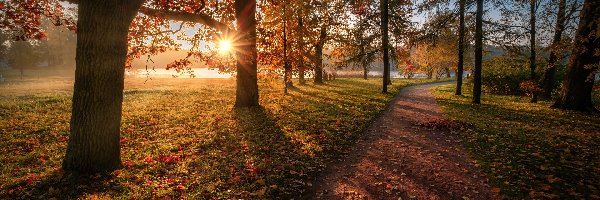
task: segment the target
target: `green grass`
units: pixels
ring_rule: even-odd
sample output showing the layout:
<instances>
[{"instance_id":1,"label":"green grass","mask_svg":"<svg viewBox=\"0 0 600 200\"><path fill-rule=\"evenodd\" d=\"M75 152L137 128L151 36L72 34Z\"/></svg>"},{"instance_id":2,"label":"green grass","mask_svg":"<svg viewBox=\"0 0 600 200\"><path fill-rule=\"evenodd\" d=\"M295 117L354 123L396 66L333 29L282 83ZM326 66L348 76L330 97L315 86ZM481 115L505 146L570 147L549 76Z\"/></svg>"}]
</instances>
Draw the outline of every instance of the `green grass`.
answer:
<instances>
[{"instance_id":1,"label":"green grass","mask_svg":"<svg viewBox=\"0 0 600 200\"><path fill-rule=\"evenodd\" d=\"M508 199L600 199L600 117L581 113L550 108L551 102L529 103L530 97L508 96L484 94L481 105L474 105L470 103L472 95L468 89L463 96L455 96L453 84L436 88L434 93L441 106L446 118L466 124L466 130L456 131L463 136L465 144L487 173L493 185L502 189L500 193ZM600 97L596 92L595 98Z\"/></svg>"},{"instance_id":2,"label":"green grass","mask_svg":"<svg viewBox=\"0 0 600 200\"><path fill-rule=\"evenodd\" d=\"M235 89L233 80L161 79L150 80L126 79L126 86L121 133L121 157L125 167L109 175L87 176L83 177L67 175L61 170L61 162L64 156L68 135L71 104L70 93L72 81L59 80L43 83L22 81L12 84L4 83L0 86L0 116L0 198L15 197L26 198L93 198L144 199L152 197L186 197L194 199L283 198L299 196L310 186L310 182L329 160L347 149L385 108L400 88L411 84L427 82L432 80L394 80L390 94L381 94L380 80L340 79L321 85L309 84L290 89L289 94L284 96L281 84L260 83L260 102L263 108L233 109Z\"/></svg>"}]
</instances>

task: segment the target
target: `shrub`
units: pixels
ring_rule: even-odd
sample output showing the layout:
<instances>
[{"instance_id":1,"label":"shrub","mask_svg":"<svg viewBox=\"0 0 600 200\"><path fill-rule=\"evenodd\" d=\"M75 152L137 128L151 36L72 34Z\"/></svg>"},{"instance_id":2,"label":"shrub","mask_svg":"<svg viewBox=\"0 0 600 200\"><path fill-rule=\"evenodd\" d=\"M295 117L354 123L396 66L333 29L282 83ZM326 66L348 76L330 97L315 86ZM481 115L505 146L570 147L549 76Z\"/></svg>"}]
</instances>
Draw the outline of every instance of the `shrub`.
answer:
<instances>
[{"instance_id":1,"label":"shrub","mask_svg":"<svg viewBox=\"0 0 600 200\"><path fill-rule=\"evenodd\" d=\"M486 92L497 94L522 95L526 93L522 90L521 91L520 83L529 80L529 74L528 61L521 59L516 59L505 56L500 57L496 57L483 63L482 76L482 89ZM544 73L542 73L546 63L539 63L536 69L537 69L536 73L539 77Z\"/></svg>"}]
</instances>

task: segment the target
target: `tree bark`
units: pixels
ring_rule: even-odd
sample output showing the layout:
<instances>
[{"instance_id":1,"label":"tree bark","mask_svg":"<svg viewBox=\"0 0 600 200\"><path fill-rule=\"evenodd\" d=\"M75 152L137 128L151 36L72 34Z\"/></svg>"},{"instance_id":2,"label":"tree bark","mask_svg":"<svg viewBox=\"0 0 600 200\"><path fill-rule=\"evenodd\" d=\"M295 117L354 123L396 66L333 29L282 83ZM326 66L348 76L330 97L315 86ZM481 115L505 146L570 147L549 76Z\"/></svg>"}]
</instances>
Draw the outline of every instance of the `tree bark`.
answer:
<instances>
[{"instance_id":1,"label":"tree bark","mask_svg":"<svg viewBox=\"0 0 600 200\"><path fill-rule=\"evenodd\" d=\"M306 84L305 75L304 56L304 44L303 31L304 33L303 27L304 29L303 24L302 12L300 9L298 19L298 25L299 29L298 34L298 48L300 53L299 57L298 68L298 72L299 84L303 85Z\"/></svg>"},{"instance_id":2,"label":"tree bark","mask_svg":"<svg viewBox=\"0 0 600 200\"><path fill-rule=\"evenodd\" d=\"M259 97L257 79L257 60L256 37L256 21L255 17L256 9L256 0L235 0L235 13L237 24L237 29L238 33L243 35L237 43L238 50L236 53L237 59L236 68L237 72L236 85L236 98L235 107L248 107L259 106Z\"/></svg>"},{"instance_id":3,"label":"tree bark","mask_svg":"<svg viewBox=\"0 0 600 200\"><path fill-rule=\"evenodd\" d=\"M368 79L368 68L365 64L363 67L363 79L366 80Z\"/></svg>"},{"instance_id":4,"label":"tree bark","mask_svg":"<svg viewBox=\"0 0 600 200\"><path fill-rule=\"evenodd\" d=\"M583 5L583 8L580 14L580 20L576 34L571 57L568 65L567 72L560 95L553 107L563 109L597 113L598 111L594 106L591 100L591 95L594 82L594 72L598 67L600 60L600 55L594 55L600 46L600 36L594 34L599 30L597 19L600 19L600 1L594 0L586 0Z\"/></svg>"},{"instance_id":5,"label":"tree bark","mask_svg":"<svg viewBox=\"0 0 600 200\"><path fill-rule=\"evenodd\" d=\"M529 64L530 70L530 80L535 82L536 78L535 70L536 68L536 51L535 47L536 43L536 12L535 13L536 7L536 0L530 0L530 60ZM537 94L533 92L531 102L533 103L537 102Z\"/></svg>"},{"instance_id":6,"label":"tree bark","mask_svg":"<svg viewBox=\"0 0 600 200\"><path fill-rule=\"evenodd\" d=\"M483 38L482 26L483 6L483 0L477 0L476 20L475 41L475 63L473 75L474 86L473 91L473 96L472 103L477 104L481 104L481 82L482 60L482 52L483 46L482 42Z\"/></svg>"},{"instance_id":7,"label":"tree bark","mask_svg":"<svg viewBox=\"0 0 600 200\"><path fill-rule=\"evenodd\" d=\"M383 62L384 66L383 75L383 86L382 90L383 94L388 92L388 88L387 87L390 82L390 63L388 45L389 44L388 25L389 21L388 20L388 0L382 0L380 1L381 5L381 24L382 38L382 42Z\"/></svg>"},{"instance_id":8,"label":"tree bark","mask_svg":"<svg viewBox=\"0 0 600 200\"><path fill-rule=\"evenodd\" d=\"M289 87L293 86L291 78L292 74L292 70L289 61L287 53L288 42L287 39L287 27L286 4L284 1L283 8L283 21L282 19L283 27L283 51L284 58L283 56L284 66L284 86L285 88L284 93L288 94L287 93L288 87Z\"/></svg>"},{"instance_id":9,"label":"tree bark","mask_svg":"<svg viewBox=\"0 0 600 200\"><path fill-rule=\"evenodd\" d=\"M458 52L458 61L456 79L457 77L457 83L455 95L462 95L463 72L464 70L464 51L465 23L464 19L465 7L465 0L459 0L459 31Z\"/></svg>"},{"instance_id":10,"label":"tree bark","mask_svg":"<svg viewBox=\"0 0 600 200\"><path fill-rule=\"evenodd\" d=\"M327 35L326 29L326 25L323 25L321 28L319 41L315 48L316 50L316 65L314 71L315 74L314 78L314 82L319 84L324 82L323 81L323 46L324 46Z\"/></svg>"},{"instance_id":11,"label":"tree bark","mask_svg":"<svg viewBox=\"0 0 600 200\"><path fill-rule=\"evenodd\" d=\"M98 0L80 1L78 8L76 67L69 140L65 157L63 163L64 170L82 173L91 173L112 171L121 167L120 152L120 128L124 82L124 66L126 58L128 42L127 38L129 27L143 1Z\"/></svg>"},{"instance_id":12,"label":"tree bark","mask_svg":"<svg viewBox=\"0 0 600 200\"><path fill-rule=\"evenodd\" d=\"M562 37L562 33L564 32L565 23L566 19L565 15L566 9L566 0L560 0L559 5L557 16L557 21L555 27L555 31L552 42L548 65L544 73L542 80L542 87L543 91L542 91L541 95L546 98L550 98L552 91L554 88L554 81L556 70L556 65L559 60L560 48L559 48Z\"/></svg>"}]
</instances>

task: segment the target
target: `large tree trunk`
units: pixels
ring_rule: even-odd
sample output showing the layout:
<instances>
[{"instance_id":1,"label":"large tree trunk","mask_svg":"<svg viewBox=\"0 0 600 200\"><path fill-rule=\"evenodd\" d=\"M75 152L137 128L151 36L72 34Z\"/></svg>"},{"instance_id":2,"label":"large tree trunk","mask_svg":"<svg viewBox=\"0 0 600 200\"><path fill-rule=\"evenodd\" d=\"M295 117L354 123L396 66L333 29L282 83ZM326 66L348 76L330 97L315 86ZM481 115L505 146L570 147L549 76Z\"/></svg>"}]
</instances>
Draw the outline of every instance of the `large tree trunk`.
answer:
<instances>
[{"instance_id":1,"label":"large tree trunk","mask_svg":"<svg viewBox=\"0 0 600 200\"><path fill-rule=\"evenodd\" d=\"M465 0L459 0L459 31L458 52L458 61L456 79L457 77L457 83L455 95L462 95L463 72L464 70L464 47L465 27L465 23L464 19L465 11Z\"/></svg>"},{"instance_id":2,"label":"large tree trunk","mask_svg":"<svg viewBox=\"0 0 600 200\"><path fill-rule=\"evenodd\" d=\"M473 97L472 102L475 104L480 104L481 100L481 82L482 60L482 43L483 37L482 26L483 4L483 0L477 0L476 20L475 43L475 63L473 75L474 86L473 91Z\"/></svg>"},{"instance_id":3,"label":"large tree trunk","mask_svg":"<svg viewBox=\"0 0 600 200\"><path fill-rule=\"evenodd\" d=\"M325 25L324 24L321 28L319 41L315 49L316 49L316 62L314 72L314 82L317 83L323 83L323 46L324 46L327 34Z\"/></svg>"},{"instance_id":4,"label":"large tree trunk","mask_svg":"<svg viewBox=\"0 0 600 200\"><path fill-rule=\"evenodd\" d=\"M554 79L556 71L556 65L559 59L560 53L560 48L559 48L561 40L565 25L566 17L565 18L566 6L566 0L560 0L559 5L557 16L557 21L555 27L555 31L552 42L548 65L544 73L542 81L542 87L543 91L542 91L541 95L546 98L550 98L552 91L554 88Z\"/></svg>"},{"instance_id":5,"label":"large tree trunk","mask_svg":"<svg viewBox=\"0 0 600 200\"><path fill-rule=\"evenodd\" d=\"M382 41L383 63L384 64L383 77L383 86L382 90L383 94L388 92L388 87L387 87L390 82L390 63L388 45L389 45L388 24L388 0L381 0L381 21Z\"/></svg>"},{"instance_id":6,"label":"large tree trunk","mask_svg":"<svg viewBox=\"0 0 600 200\"><path fill-rule=\"evenodd\" d=\"M535 82L536 78L535 70L536 68L536 51L535 47L536 33L536 12L535 14L536 6L536 0L530 0L530 60L529 64L530 70L530 80ZM537 94L533 92L531 102L533 103L537 102Z\"/></svg>"},{"instance_id":7,"label":"large tree trunk","mask_svg":"<svg viewBox=\"0 0 600 200\"><path fill-rule=\"evenodd\" d=\"M78 8L76 67L69 141L63 164L63 168L68 171L73 171L81 173L90 173L111 171L121 167L120 152L120 128L124 81L124 66L126 58L128 41L127 42L128 29L137 11L141 5L141 1L101 0L80 1Z\"/></svg>"},{"instance_id":8,"label":"large tree trunk","mask_svg":"<svg viewBox=\"0 0 600 200\"><path fill-rule=\"evenodd\" d=\"M304 33L303 26L302 9L300 9L298 19L298 47L300 55L298 55L299 57L298 68L298 72L299 84L303 85L306 83L305 76L304 55L304 44L303 31Z\"/></svg>"},{"instance_id":9,"label":"large tree trunk","mask_svg":"<svg viewBox=\"0 0 600 200\"><path fill-rule=\"evenodd\" d=\"M236 52L237 60L236 71L237 69L236 88L236 98L235 107L246 107L259 106L259 97L257 79L257 60L256 37L256 21L255 17L256 9L256 0L235 0L235 13L238 33L243 34L238 44L238 51Z\"/></svg>"},{"instance_id":10,"label":"large tree trunk","mask_svg":"<svg viewBox=\"0 0 600 200\"><path fill-rule=\"evenodd\" d=\"M600 60L600 55L594 55L600 46L600 36L592 35L599 29L597 20L600 19L600 1L594 0L585 0L583 8L580 14L580 22L576 34L571 57L568 65L567 72L560 95L553 107L564 109L591 112L599 112L592 103L591 97L594 81L594 72L598 67Z\"/></svg>"}]
</instances>

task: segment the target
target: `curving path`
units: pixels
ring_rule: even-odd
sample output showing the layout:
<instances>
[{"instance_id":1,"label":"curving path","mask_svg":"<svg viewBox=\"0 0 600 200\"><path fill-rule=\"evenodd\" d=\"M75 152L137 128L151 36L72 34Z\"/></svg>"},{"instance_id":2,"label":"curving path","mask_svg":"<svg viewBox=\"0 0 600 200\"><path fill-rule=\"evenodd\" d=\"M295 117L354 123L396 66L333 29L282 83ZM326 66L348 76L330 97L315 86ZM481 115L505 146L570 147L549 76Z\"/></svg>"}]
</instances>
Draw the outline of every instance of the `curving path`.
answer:
<instances>
[{"instance_id":1,"label":"curving path","mask_svg":"<svg viewBox=\"0 0 600 200\"><path fill-rule=\"evenodd\" d=\"M304 199L475 199L498 199L497 195L488 184L487 180L474 160L470 158L467 152L462 146L458 137L451 134L446 131L436 130L418 125L442 117L441 111L430 91L431 87L447 84L450 82L445 82L408 87L402 90L389 108L368 130L363 140L359 140L348 154L338 161L327 168L317 179L312 189Z\"/></svg>"}]
</instances>

